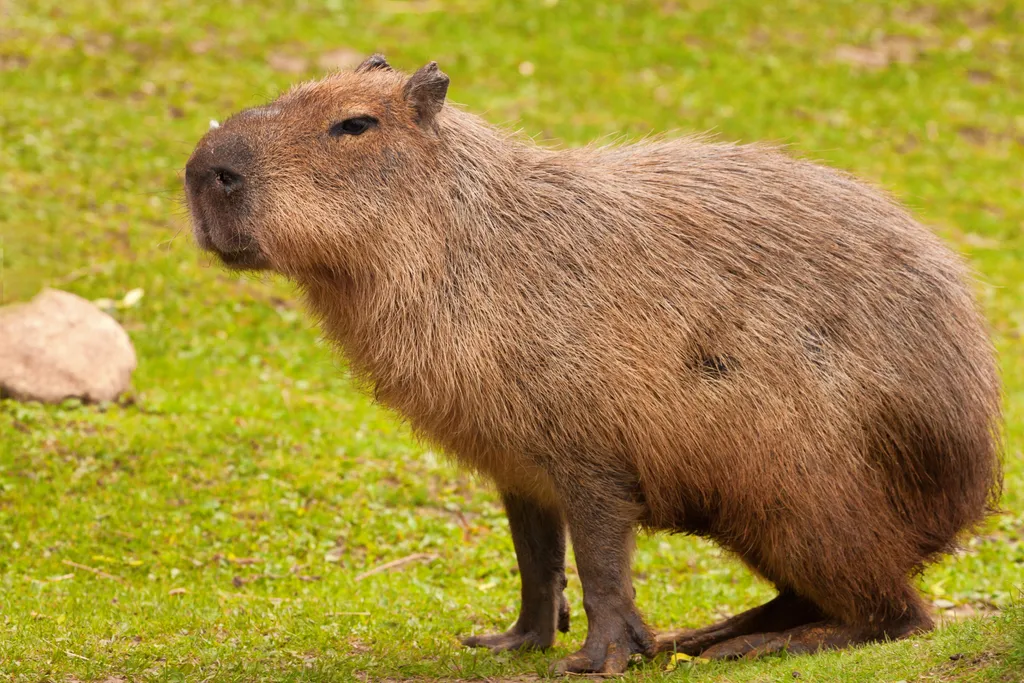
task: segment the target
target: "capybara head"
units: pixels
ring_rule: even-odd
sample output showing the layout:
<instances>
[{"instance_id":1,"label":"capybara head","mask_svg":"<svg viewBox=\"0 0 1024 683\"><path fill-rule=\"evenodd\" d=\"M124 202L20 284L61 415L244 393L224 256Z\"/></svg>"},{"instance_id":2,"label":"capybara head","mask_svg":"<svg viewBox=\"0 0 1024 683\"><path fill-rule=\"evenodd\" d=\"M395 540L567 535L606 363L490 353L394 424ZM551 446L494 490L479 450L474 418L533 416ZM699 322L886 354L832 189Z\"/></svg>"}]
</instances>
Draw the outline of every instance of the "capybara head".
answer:
<instances>
[{"instance_id":1,"label":"capybara head","mask_svg":"<svg viewBox=\"0 0 1024 683\"><path fill-rule=\"evenodd\" d=\"M436 119L444 103L449 81L433 61L410 76L392 70L383 57L374 54L352 72L337 72L320 81L298 85L268 105L244 110L208 132L189 159L185 175L186 194L198 246L217 254L227 266L238 269L273 269L293 276L338 268L359 256L365 244L389 224L388 215L409 199L408 188L430 168L431 148L438 143Z\"/></svg>"}]
</instances>

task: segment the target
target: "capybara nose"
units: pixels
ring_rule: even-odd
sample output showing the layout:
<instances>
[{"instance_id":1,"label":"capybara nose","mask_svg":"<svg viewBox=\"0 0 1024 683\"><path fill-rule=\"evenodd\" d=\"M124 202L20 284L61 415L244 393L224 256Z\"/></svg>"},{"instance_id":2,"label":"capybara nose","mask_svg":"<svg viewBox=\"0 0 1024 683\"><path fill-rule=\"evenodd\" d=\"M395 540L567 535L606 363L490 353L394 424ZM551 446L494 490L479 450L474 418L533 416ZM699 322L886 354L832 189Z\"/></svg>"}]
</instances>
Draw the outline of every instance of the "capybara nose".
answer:
<instances>
[{"instance_id":1,"label":"capybara nose","mask_svg":"<svg viewBox=\"0 0 1024 683\"><path fill-rule=\"evenodd\" d=\"M218 166L211 169L214 184L217 190L222 192L226 195L230 195L242 188L244 184L244 180L242 175L228 168Z\"/></svg>"},{"instance_id":2,"label":"capybara nose","mask_svg":"<svg viewBox=\"0 0 1024 683\"><path fill-rule=\"evenodd\" d=\"M214 190L225 195L230 195L240 190L244 185L244 178L241 173L225 165L213 165L209 163L209 154L200 154L192 158L186 166L185 176L187 185L194 190L198 190L208 185L212 184Z\"/></svg>"},{"instance_id":3,"label":"capybara nose","mask_svg":"<svg viewBox=\"0 0 1024 683\"><path fill-rule=\"evenodd\" d=\"M230 196L240 191L245 185L245 174L243 170L250 161L251 153L247 145L236 135L223 135L217 130L195 150L186 166L185 173L186 185L193 191L206 190L208 185L211 192L225 196Z\"/></svg>"}]
</instances>

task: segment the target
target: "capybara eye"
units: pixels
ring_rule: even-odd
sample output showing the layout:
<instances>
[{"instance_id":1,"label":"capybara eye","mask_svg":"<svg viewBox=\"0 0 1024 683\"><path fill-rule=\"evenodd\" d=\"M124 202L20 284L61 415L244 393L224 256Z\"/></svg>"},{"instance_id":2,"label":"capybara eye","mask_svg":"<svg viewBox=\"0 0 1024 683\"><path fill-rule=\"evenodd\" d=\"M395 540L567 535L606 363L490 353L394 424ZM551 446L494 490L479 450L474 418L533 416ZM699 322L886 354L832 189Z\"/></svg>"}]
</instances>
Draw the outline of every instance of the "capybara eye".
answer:
<instances>
[{"instance_id":1,"label":"capybara eye","mask_svg":"<svg viewBox=\"0 0 1024 683\"><path fill-rule=\"evenodd\" d=\"M332 125L329 130L329 134L333 137L339 137L345 135L359 135L363 133L367 130L377 125L377 119L369 116L361 116L347 119Z\"/></svg>"}]
</instances>

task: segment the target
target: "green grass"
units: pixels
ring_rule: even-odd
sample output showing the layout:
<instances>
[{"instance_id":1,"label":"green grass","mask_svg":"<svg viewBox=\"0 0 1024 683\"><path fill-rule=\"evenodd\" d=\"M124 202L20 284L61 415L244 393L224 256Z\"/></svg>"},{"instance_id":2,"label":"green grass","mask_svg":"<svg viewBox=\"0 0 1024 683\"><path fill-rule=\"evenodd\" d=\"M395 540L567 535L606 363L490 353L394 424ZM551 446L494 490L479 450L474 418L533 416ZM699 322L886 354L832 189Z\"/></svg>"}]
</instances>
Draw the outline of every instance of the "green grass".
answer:
<instances>
[{"instance_id":1,"label":"green grass","mask_svg":"<svg viewBox=\"0 0 1024 683\"><path fill-rule=\"evenodd\" d=\"M135 287L146 291L138 305L116 311L140 353L133 400L122 405L41 407L0 401L0 680L317 680L510 677L534 674L581 642L585 629L576 574L569 575L574 626L553 654L499 655L460 649L456 636L504 627L514 619L518 589L511 543L493 491L413 440L405 426L356 391L282 281L231 277L192 247L180 191L180 168L210 120L268 99L295 80L320 74L320 56L342 48L364 54L378 49L406 70L435 58L452 78L450 97L498 122L571 145L606 136L712 130L725 139L778 141L891 189L970 260L980 275L978 289L999 349L1007 391L1005 510L958 555L928 570L919 585L932 598L999 615L960 621L921 638L830 654L728 664L684 664L670 674L654 663L631 669L632 678L710 681L844 680L1019 681L1024 670L1024 351L1024 8L1013 2L700 2L616 3L435 1L284 3L26 2L0 2L0 280L4 302L31 297L44 284L115 301ZM764 601L773 591L706 542L653 535L640 539L635 568L639 603L655 626L695 626ZM416 552L436 558L358 580L359 573ZM85 565L119 579L107 578L66 563Z\"/></svg>"}]
</instances>

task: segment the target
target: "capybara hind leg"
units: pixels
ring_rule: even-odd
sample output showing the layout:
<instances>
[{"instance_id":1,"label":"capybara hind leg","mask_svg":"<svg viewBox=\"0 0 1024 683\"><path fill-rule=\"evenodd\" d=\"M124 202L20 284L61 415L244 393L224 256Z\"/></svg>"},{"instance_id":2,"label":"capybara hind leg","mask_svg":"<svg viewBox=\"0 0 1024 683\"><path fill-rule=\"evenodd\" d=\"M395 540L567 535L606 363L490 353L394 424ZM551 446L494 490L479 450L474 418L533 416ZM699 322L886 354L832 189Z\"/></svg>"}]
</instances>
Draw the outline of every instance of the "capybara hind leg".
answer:
<instances>
[{"instance_id":1,"label":"capybara hind leg","mask_svg":"<svg viewBox=\"0 0 1024 683\"><path fill-rule=\"evenodd\" d=\"M578 673L617 674L625 672L631 654L640 653L650 657L654 655L654 639L635 606L630 570L635 522L623 501L610 499L596 490L583 490L577 484L568 488L566 511L575 554L578 573L582 584L584 608L588 619L588 633L581 649L556 663L553 668L555 674Z\"/></svg>"},{"instance_id":2,"label":"capybara hind leg","mask_svg":"<svg viewBox=\"0 0 1024 683\"><path fill-rule=\"evenodd\" d=\"M473 647L486 647L495 652L522 649L546 649L554 643L556 628L565 633L569 627L569 608L563 592L566 584L564 568L566 546L565 523L559 511L546 508L516 494L506 493L503 498L518 563L521 580L521 604L519 616L514 625L506 632L464 638L463 644Z\"/></svg>"},{"instance_id":3,"label":"capybara hind leg","mask_svg":"<svg viewBox=\"0 0 1024 683\"><path fill-rule=\"evenodd\" d=\"M658 652L678 652L694 656L698 655L716 644L742 636L767 633L774 634L800 625L821 620L824 616L814 604L788 591L783 591L769 602L707 627L661 633L656 638Z\"/></svg>"},{"instance_id":4,"label":"capybara hind leg","mask_svg":"<svg viewBox=\"0 0 1024 683\"><path fill-rule=\"evenodd\" d=\"M932 620L925 614L914 611L883 627L875 626L870 627L846 625L828 621L806 624L777 633L762 633L738 637L718 644L702 652L701 656L713 659L755 658L761 656L785 651L791 654L811 654L824 650L840 649L861 644L886 640L895 640L931 630Z\"/></svg>"},{"instance_id":5,"label":"capybara hind leg","mask_svg":"<svg viewBox=\"0 0 1024 683\"><path fill-rule=\"evenodd\" d=\"M700 653L702 657L713 659L735 659L743 657L751 658L768 654L785 651L795 654L813 653L823 649L839 649L855 643L855 629L822 621L803 625L779 632L754 633L740 636L720 642Z\"/></svg>"}]
</instances>

